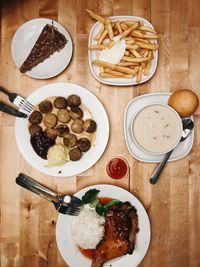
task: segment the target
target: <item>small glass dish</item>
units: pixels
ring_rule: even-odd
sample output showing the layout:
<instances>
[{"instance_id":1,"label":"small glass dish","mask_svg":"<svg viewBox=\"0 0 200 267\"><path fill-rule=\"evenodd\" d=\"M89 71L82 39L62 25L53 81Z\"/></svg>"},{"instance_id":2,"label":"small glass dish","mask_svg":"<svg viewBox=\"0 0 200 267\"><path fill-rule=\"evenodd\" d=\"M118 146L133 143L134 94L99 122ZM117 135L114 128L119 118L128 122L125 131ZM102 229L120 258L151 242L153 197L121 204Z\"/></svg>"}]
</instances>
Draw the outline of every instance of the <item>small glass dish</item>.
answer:
<instances>
[{"instance_id":1,"label":"small glass dish","mask_svg":"<svg viewBox=\"0 0 200 267\"><path fill-rule=\"evenodd\" d=\"M128 162L123 158L118 156L113 158L107 163L106 168L106 172L107 174L111 179L118 180L125 178L128 175L129 171L129 167Z\"/></svg>"}]
</instances>

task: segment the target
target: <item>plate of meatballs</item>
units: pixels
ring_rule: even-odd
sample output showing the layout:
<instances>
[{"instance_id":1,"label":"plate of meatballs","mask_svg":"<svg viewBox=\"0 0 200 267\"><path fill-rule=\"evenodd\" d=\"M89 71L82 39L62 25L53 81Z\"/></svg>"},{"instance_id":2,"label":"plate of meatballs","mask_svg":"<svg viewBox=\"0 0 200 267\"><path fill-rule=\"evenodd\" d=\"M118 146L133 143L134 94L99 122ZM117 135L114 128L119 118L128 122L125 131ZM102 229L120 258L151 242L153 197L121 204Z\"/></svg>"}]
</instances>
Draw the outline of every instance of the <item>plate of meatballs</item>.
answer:
<instances>
[{"instance_id":1,"label":"plate of meatballs","mask_svg":"<svg viewBox=\"0 0 200 267\"><path fill-rule=\"evenodd\" d=\"M17 144L22 155L31 166L43 173L53 176L72 176L77 175L85 171L94 165L102 155L107 145L109 134L109 124L107 114L102 104L95 95L86 89L75 84L69 83L53 83L39 88L26 99L34 105L34 110L27 119L16 118L15 127L15 135Z\"/></svg>"}]
</instances>

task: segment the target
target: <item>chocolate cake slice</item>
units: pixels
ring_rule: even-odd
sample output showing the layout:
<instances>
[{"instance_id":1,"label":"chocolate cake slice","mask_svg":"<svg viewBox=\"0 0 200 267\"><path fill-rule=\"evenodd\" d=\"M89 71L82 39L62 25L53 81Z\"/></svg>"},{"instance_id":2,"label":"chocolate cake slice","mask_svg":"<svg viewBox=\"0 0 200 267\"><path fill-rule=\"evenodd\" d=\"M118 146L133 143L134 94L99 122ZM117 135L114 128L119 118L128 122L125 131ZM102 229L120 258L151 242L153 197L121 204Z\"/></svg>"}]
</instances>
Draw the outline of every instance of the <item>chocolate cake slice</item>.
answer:
<instances>
[{"instance_id":1,"label":"chocolate cake slice","mask_svg":"<svg viewBox=\"0 0 200 267\"><path fill-rule=\"evenodd\" d=\"M24 73L31 70L32 68L36 66L47 58L55 52L60 50L63 49L67 42L67 40L63 34L62 34L52 25L47 24L43 29L35 44L32 49L30 53L20 68L20 72Z\"/></svg>"}]
</instances>

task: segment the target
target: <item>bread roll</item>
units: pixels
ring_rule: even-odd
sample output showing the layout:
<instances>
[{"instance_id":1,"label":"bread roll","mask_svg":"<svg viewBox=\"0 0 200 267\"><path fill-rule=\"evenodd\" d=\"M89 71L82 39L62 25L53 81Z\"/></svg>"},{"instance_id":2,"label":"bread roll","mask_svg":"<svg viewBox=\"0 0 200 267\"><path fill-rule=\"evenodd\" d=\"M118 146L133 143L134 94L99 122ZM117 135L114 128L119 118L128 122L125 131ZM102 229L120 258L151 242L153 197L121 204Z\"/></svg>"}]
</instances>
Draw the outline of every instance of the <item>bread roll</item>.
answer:
<instances>
[{"instance_id":1,"label":"bread roll","mask_svg":"<svg viewBox=\"0 0 200 267\"><path fill-rule=\"evenodd\" d=\"M169 99L168 101L168 105L169 105L177 111L181 117L185 117L190 116L197 110L199 104L199 100L197 95L192 91L188 89L182 89L184 90L179 90L172 94Z\"/></svg>"}]
</instances>

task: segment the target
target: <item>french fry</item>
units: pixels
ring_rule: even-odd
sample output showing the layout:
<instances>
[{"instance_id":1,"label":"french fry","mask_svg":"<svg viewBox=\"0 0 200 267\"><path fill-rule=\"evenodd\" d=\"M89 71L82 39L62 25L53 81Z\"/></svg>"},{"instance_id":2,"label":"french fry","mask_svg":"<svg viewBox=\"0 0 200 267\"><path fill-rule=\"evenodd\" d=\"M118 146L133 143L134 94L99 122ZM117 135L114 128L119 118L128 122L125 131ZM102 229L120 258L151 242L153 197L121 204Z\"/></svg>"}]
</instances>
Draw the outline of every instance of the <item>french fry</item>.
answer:
<instances>
[{"instance_id":1,"label":"french fry","mask_svg":"<svg viewBox=\"0 0 200 267\"><path fill-rule=\"evenodd\" d=\"M143 73L146 77L149 73L151 68L151 61L149 60L146 64L145 68L144 69Z\"/></svg>"},{"instance_id":2,"label":"french fry","mask_svg":"<svg viewBox=\"0 0 200 267\"><path fill-rule=\"evenodd\" d=\"M108 32L106 28L100 37L98 41L99 46L101 44L108 33Z\"/></svg>"},{"instance_id":3,"label":"french fry","mask_svg":"<svg viewBox=\"0 0 200 267\"><path fill-rule=\"evenodd\" d=\"M131 20L127 20L123 22L125 23L125 24L130 26L137 22L137 24L138 22L140 26L143 26L144 25L143 21L135 21Z\"/></svg>"},{"instance_id":4,"label":"french fry","mask_svg":"<svg viewBox=\"0 0 200 267\"><path fill-rule=\"evenodd\" d=\"M105 72L111 74L121 77L123 77L124 75L128 75L121 72L113 70L112 70L105 68ZM132 75L131 74L131 76L132 76Z\"/></svg>"},{"instance_id":5,"label":"french fry","mask_svg":"<svg viewBox=\"0 0 200 267\"><path fill-rule=\"evenodd\" d=\"M135 40L126 40L126 44L129 45L131 45L135 43Z\"/></svg>"},{"instance_id":6,"label":"french fry","mask_svg":"<svg viewBox=\"0 0 200 267\"><path fill-rule=\"evenodd\" d=\"M144 38L144 34L143 34L139 31L137 30L135 30L131 32L131 35L135 37L142 38Z\"/></svg>"},{"instance_id":7,"label":"french fry","mask_svg":"<svg viewBox=\"0 0 200 267\"><path fill-rule=\"evenodd\" d=\"M108 33L108 35L111 41L113 40L113 31L110 20L111 19L107 18L105 19L105 23Z\"/></svg>"},{"instance_id":8,"label":"french fry","mask_svg":"<svg viewBox=\"0 0 200 267\"><path fill-rule=\"evenodd\" d=\"M94 36L93 40L98 41L103 32L105 28L104 25L102 25L99 31L95 37Z\"/></svg>"},{"instance_id":9,"label":"french fry","mask_svg":"<svg viewBox=\"0 0 200 267\"><path fill-rule=\"evenodd\" d=\"M121 66L134 66L132 67L138 66L139 63L131 62L120 62L116 65Z\"/></svg>"},{"instance_id":10,"label":"french fry","mask_svg":"<svg viewBox=\"0 0 200 267\"><path fill-rule=\"evenodd\" d=\"M158 35L154 34L143 34L143 38L150 39L157 39L160 37Z\"/></svg>"},{"instance_id":11,"label":"french fry","mask_svg":"<svg viewBox=\"0 0 200 267\"><path fill-rule=\"evenodd\" d=\"M142 48L147 48L145 49L153 50L158 49L159 45L159 44L145 43L136 41L136 44Z\"/></svg>"},{"instance_id":12,"label":"french fry","mask_svg":"<svg viewBox=\"0 0 200 267\"><path fill-rule=\"evenodd\" d=\"M131 36L128 36L124 39L127 41L131 40L135 41L135 38Z\"/></svg>"},{"instance_id":13,"label":"french fry","mask_svg":"<svg viewBox=\"0 0 200 267\"><path fill-rule=\"evenodd\" d=\"M135 44L136 45L126 45L126 48L130 50L135 50L139 48L139 45Z\"/></svg>"},{"instance_id":14,"label":"french fry","mask_svg":"<svg viewBox=\"0 0 200 267\"><path fill-rule=\"evenodd\" d=\"M120 25L122 30L124 31L128 29L129 27L123 22L122 21Z\"/></svg>"},{"instance_id":15,"label":"french fry","mask_svg":"<svg viewBox=\"0 0 200 267\"><path fill-rule=\"evenodd\" d=\"M140 53L135 50L131 50L131 53L137 58L141 58L142 57Z\"/></svg>"},{"instance_id":16,"label":"french fry","mask_svg":"<svg viewBox=\"0 0 200 267\"><path fill-rule=\"evenodd\" d=\"M121 37L119 38L121 39L126 37L127 36L139 26L139 25L140 24L136 23L120 34Z\"/></svg>"},{"instance_id":17,"label":"french fry","mask_svg":"<svg viewBox=\"0 0 200 267\"><path fill-rule=\"evenodd\" d=\"M145 62L149 60L149 58L139 57L141 58L134 58L125 56L121 59L128 62L139 62L137 63Z\"/></svg>"},{"instance_id":18,"label":"french fry","mask_svg":"<svg viewBox=\"0 0 200 267\"><path fill-rule=\"evenodd\" d=\"M120 78L118 75L114 75L109 73L104 72L102 73L101 73L98 75L102 78ZM127 79L133 78L133 75L125 74L121 77L122 78L129 78Z\"/></svg>"},{"instance_id":19,"label":"french fry","mask_svg":"<svg viewBox=\"0 0 200 267\"><path fill-rule=\"evenodd\" d=\"M119 21L117 21L116 24L117 30L118 28L119 33L123 33L122 32L121 26Z\"/></svg>"},{"instance_id":20,"label":"french fry","mask_svg":"<svg viewBox=\"0 0 200 267\"><path fill-rule=\"evenodd\" d=\"M139 67L139 69L137 73L136 82L139 83L141 82L142 75L142 71L143 69L141 64Z\"/></svg>"},{"instance_id":21,"label":"french fry","mask_svg":"<svg viewBox=\"0 0 200 267\"><path fill-rule=\"evenodd\" d=\"M126 40L126 45L133 45L135 42L135 40Z\"/></svg>"},{"instance_id":22,"label":"french fry","mask_svg":"<svg viewBox=\"0 0 200 267\"><path fill-rule=\"evenodd\" d=\"M135 42L136 41L142 42L149 43L149 41L145 39L141 38L134 38ZM133 37L132 36L132 38L133 38Z\"/></svg>"},{"instance_id":23,"label":"french fry","mask_svg":"<svg viewBox=\"0 0 200 267\"><path fill-rule=\"evenodd\" d=\"M105 49L109 47L109 45L103 44L99 45L92 45L88 48L91 50L100 50Z\"/></svg>"},{"instance_id":24,"label":"french fry","mask_svg":"<svg viewBox=\"0 0 200 267\"><path fill-rule=\"evenodd\" d=\"M120 66L113 64L103 61L98 60L94 60L92 63L98 66L106 67L107 68L121 72L128 74L135 75L135 71L130 69L131 68Z\"/></svg>"},{"instance_id":25,"label":"french fry","mask_svg":"<svg viewBox=\"0 0 200 267\"><path fill-rule=\"evenodd\" d=\"M96 14L90 10L86 9L86 11L91 17L100 22L103 24L105 24L105 19L99 15Z\"/></svg>"},{"instance_id":26,"label":"french fry","mask_svg":"<svg viewBox=\"0 0 200 267\"><path fill-rule=\"evenodd\" d=\"M139 28L138 29L142 31L149 32L156 34L155 30L152 28L145 26L139 26Z\"/></svg>"}]
</instances>

